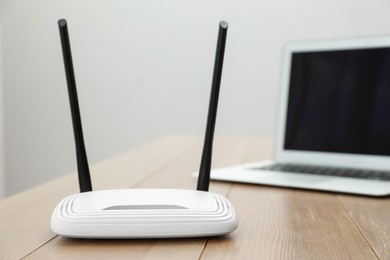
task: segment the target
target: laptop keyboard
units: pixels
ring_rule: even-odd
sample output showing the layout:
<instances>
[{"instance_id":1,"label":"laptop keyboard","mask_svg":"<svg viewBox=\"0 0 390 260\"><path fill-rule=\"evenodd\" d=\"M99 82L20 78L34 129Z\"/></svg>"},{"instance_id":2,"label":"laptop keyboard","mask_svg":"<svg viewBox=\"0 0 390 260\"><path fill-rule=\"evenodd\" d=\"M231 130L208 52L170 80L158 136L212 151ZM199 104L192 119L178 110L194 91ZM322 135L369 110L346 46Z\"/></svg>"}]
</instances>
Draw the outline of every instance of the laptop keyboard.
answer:
<instances>
[{"instance_id":1,"label":"laptop keyboard","mask_svg":"<svg viewBox=\"0 0 390 260\"><path fill-rule=\"evenodd\" d=\"M275 164L259 168L257 169L272 171L276 171L298 173L314 174L319 175L332 176L345 177L367 179L390 181L390 171L365 170L347 168L327 167L316 166L293 164Z\"/></svg>"}]
</instances>

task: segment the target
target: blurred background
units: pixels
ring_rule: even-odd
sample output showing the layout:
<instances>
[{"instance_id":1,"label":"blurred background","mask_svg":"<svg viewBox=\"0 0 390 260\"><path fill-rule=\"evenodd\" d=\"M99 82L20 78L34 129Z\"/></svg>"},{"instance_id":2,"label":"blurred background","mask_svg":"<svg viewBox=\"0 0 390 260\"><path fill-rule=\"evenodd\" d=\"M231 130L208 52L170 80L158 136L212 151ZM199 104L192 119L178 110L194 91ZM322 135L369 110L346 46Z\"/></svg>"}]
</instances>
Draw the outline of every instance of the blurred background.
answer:
<instances>
[{"instance_id":1,"label":"blurred background","mask_svg":"<svg viewBox=\"0 0 390 260\"><path fill-rule=\"evenodd\" d=\"M90 164L167 135L178 134L204 135L219 20L227 20L229 26L216 131L216 135L244 135L273 136L277 107L282 47L289 41L390 34L390 1L386 0L294 0L243 0L239 1L181 0L148 1L134 0L91 1L24 0L0 0L0 197L7 196L73 171L76 167L72 127L57 22L61 17L68 20L79 99L87 151Z\"/></svg>"}]
</instances>

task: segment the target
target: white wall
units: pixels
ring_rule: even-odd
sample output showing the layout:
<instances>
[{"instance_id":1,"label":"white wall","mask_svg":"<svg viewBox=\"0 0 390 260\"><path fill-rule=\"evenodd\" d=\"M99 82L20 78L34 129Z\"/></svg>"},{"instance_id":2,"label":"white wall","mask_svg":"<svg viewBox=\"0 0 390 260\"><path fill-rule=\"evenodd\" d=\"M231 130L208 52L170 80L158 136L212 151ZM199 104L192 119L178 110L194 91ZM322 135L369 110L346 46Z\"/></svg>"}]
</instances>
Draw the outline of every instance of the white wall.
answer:
<instances>
[{"instance_id":1,"label":"white wall","mask_svg":"<svg viewBox=\"0 0 390 260\"><path fill-rule=\"evenodd\" d=\"M162 1L120 0L112 1L2 0L4 5L3 16L3 54L5 110L5 143L7 182L7 190L10 194L64 174L76 168L70 115L58 31L56 22L59 17L68 19L86 143L90 162L98 161L160 136L176 133L202 134L205 127L206 113L210 88L218 21L225 18L230 24L227 45L216 134L245 134L272 135L275 119L281 48L286 41L306 39L373 35L390 33L390 2L386 0L369 1L357 0L297 0L293 1L273 0L210 1L206 0L166 0Z\"/></svg>"},{"instance_id":2,"label":"white wall","mask_svg":"<svg viewBox=\"0 0 390 260\"><path fill-rule=\"evenodd\" d=\"M2 20L3 2L0 0L0 198L4 197L5 195L5 174L4 169L5 171L4 156L4 146L3 137L4 129L3 110L4 106L3 91L3 70L2 65L3 61L2 56L3 51L2 46L3 37L2 34Z\"/></svg>"}]
</instances>

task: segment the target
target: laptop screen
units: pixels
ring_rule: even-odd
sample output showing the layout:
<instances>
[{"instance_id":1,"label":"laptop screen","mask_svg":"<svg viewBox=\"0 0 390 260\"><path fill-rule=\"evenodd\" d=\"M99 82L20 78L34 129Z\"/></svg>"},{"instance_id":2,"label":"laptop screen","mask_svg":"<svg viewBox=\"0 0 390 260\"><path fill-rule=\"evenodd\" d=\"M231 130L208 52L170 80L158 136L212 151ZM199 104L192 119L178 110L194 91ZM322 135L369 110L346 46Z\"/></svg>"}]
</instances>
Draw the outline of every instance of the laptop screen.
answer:
<instances>
[{"instance_id":1,"label":"laptop screen","mask_svg":"<svg viewBox=\"0 0 390 260\"><path fill-rule=\"evenodd\" d=\"M337 50L309 52L293 52L292 57L287 109L286 128L284 142L284 149L291 150L311 151L371 155L390 155L390 48L370 48L372 49Z\"/></svg>"}]
</instances>

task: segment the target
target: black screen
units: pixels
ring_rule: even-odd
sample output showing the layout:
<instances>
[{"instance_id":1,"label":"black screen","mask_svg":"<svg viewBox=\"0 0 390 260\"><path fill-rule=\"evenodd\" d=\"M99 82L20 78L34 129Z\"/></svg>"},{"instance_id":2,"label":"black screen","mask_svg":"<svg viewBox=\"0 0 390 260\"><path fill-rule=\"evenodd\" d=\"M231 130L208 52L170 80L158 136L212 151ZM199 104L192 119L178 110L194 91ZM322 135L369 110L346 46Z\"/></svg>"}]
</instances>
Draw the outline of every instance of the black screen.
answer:
<instances>
[{"instance_id":1,"label":"black screen","mask_svg":"<svg viewBox=\"0 0 390 260\"><path fill-rule=\"evenodd\" d=\"M284 148L290 150L314 151L374 155L390 155L390 48L376 48L374 49L340 50L336 51L306 52L293 53L292 57L285 139Z\"/></svg>"}]
</instances>

